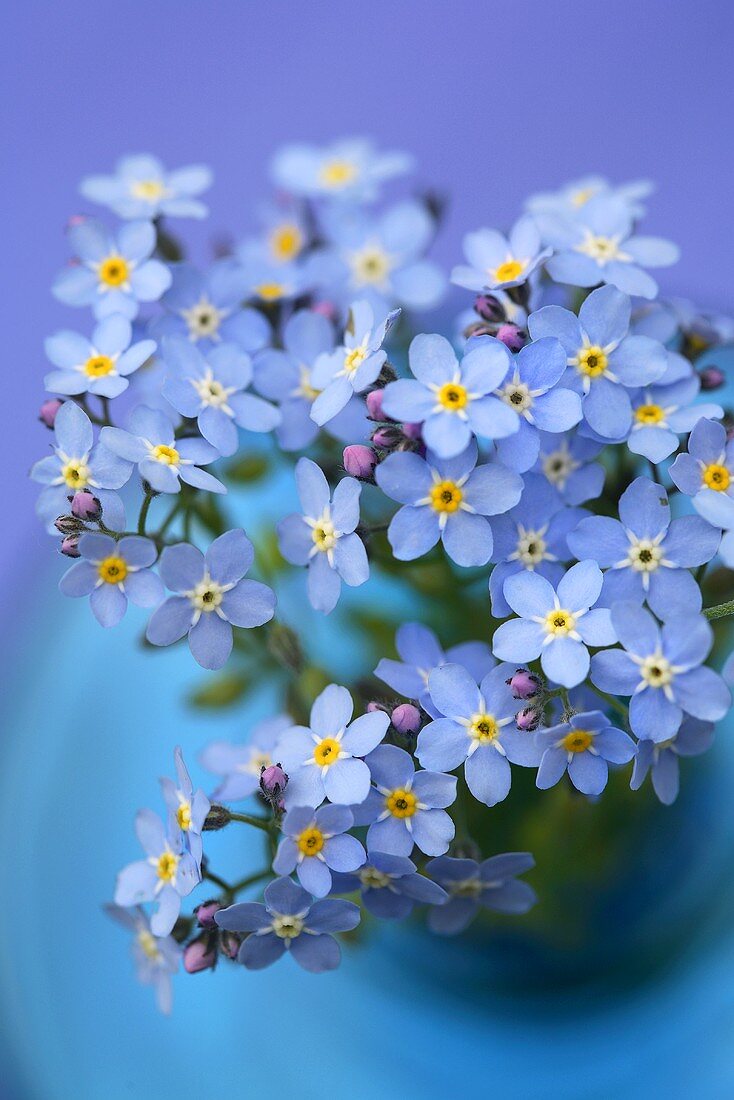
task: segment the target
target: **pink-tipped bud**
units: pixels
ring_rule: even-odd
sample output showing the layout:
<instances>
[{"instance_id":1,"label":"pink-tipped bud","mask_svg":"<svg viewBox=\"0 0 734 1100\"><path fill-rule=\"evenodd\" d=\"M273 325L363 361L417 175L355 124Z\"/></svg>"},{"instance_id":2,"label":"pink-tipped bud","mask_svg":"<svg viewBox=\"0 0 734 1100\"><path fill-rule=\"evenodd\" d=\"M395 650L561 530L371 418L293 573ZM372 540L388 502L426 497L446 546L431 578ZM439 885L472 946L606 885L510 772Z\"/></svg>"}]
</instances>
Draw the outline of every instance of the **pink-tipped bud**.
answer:
<instances>
[{"instance_id":1,"label":"pink-tipped bud","mask_svg":"<svg viewBox=\"0 0 734 1100\"><path fill-rule=\"evenodd\" d=\"M220 950L228 959L236 959L241 945L241 940L237 934L229 931L222 931L220 934Z\"/></svg>"},{"instance_id":2,"label":"pink-tipped bud","mask_svg":"<svg viewBox=\"0 0 734 1100\"><path fill-rule=\"evenodd\" d=\"M373 471L377 463L377 457L373 449L365 445L356 444L348 446L343 450L343 465L346 472L352 476L366 480L371 479Z\"/></svg>"},{"instance_id":3,"label":"pink-tipped bud","mask_svg":"<svg viewBox=\"0 0 734 1100\"><path fill-rule=\"evenodd\" d=\"M368 702L365 709L367 713L373 713L378 712L389 713L389 709L381 703L373 700Z\"/></svg>"},{"instance_id":4,"label":"pink-tipped bud","mask_svg":"<svg viewBox=\"0 0 734 1100\"><path fill-rule=\"evenodd\" d=\"M282 796L288 783L288 776L280 764L274 764L262 768L260 776L260 790L263 797L275 811L280 812L283 807Z\"/></svg>"},{"instance_id":5,"label":"pink-tipped bud","mask_svg":"<svg viewBox=\"0 0 734 1100\"><path fill-rule=\"evenodd\" d=\"M56 416L63 403L60 399L49 399L42 404L39 410L39 419L48 429L53 429L55 422Z\"/></svg>"},{"instance_id":6,"label":"pink-tipped bud","mask_svg":"<svg viewBox=\"0 0 734 1100\"><path fill-rule=\"evenodd\" d=\"M184 950L183 957L183 965L185 970L191 974L197 973L214 967L216 963L217 953L209 935L205 935L189 943Z\"/></svg>"},{"instance_id":7,"label":"pink-tipped bud","mask_svg":"<svg viewBox=\"0 0 734 1100\"><path fill-rule=\"evenodd\" d=\"M702 391L709 391L717 389L724 385L726 380L726 376L723 370L715 365L712 365L702 369L699 374Z\"/></svg>"},{"instance_id":8,"label":"pink-tipped bud","mask_svg":"<svg viewBox=\"0 0 734 1100\"><path fill-rule=\"evenodd\" d=\"M517 730L529 732L535 730L540 725L541 711L531 707L527 707L517 713L515 717Z\"/></svg>"},{"instance_id":9,"label":"pink-tipped bud","mask_svg":"<svg viewBox=\"0 0 734 1100\"><path fill-rule=\"evenodd\" d=\"M482 319L489 322L500 323L505 320L505 311L499 299L490 294L479 294L476 298L474 304L474 310Z\"/></svg>"},{"instance_id":10,"label":"pink-tipped bud","mask_svg":"<svg viewBox=\"0 0 734 1100\"><path fill-rule=\"evenodd\" d=\"M378 447L382 449L388 449L396 445L399 441L401 433L396 428L390 427L379 428L373 433L372 438L373 443Z\"/></svg>"},{"instance_id":11,"label":"pink-tipped bud","mask_svg":"<svg viewBox=\"0 0 734 1100\"><path fill-rule=\"evenodd\" d=\"M79 538L77 535L68 535L61 541L60 552L64 555L71 558L78 558L81 556L78 548Z\"/></svg>"},{"instance_id":12,"label":"pink-tipped bud","mask_svg":"<svg viewBox=\"0 0 734 1100\"><path fill-rule=\"evenodd\" d=\"M406 735L412 735L417 733L421 726L421 717L418 708L409 703L399 704L392 712L391 721L393 726L397 732Z\"/></svg>"},{"instance_id":13,"label":"pink-tipped bud","mask_svg":"<svg viewBox=\"0 0 734 1100\"><path fill-rule=\"evenodd\" d=\"M506 323L499 326L496 333L496 338L503 343L510 351L515 352L519 351L526 344L526 337L524 332L516 325L512 323Z\"/></svg>"},{"instance_id":14,"label":"pink-tipped bud","mask_svg":"<svg viewBox=\"0 0 734 1100\"><path fill-rule=\"evenodd\" d=\"M212 900L199 905L194 911L198 922L201 927L211 929L216 928L215 915L222 907L218 901Z\"/></svg>"},{"instance_id":15,"label":"pink-tipped bud","mask_svg":"<svg viewBox=\"0 0 734 1100\"><path fill-rule=\"evenodd\" d=\"M102 507L100 501L92 493L87 490L79 490L70 498L72 515L81 520L95 520L101 517L102 513Z\"/></svg>"},{"instance_id":16,"label":"pink-tipped bud","mask_svg":"<svg viewBox=\"0 0 734 1100\"><path fill-rule=\"evenodd\" d=\"M329 320L335 320L337 314L337 310L334 303L325 300L316 302L311 307L313 312L325 317Z\"/></svg>"},{"instance_id":17,"label":"pink-tipped bud","mask_svg":"<svg viewBox=\"0 0 734 1100\"><path fill-rule=\"evenodd\" d=\"M539 693L542 685L539 677L524 668L518 668L516 671L506 682L511 689L514 699L527 699L532 698Z\"/></svg>"},{"instance_id":18,"label":"pink-tipped bud","mask_svg":"<svg viewBox=\"0 0 734 1100\"><path fill-rule=\"evenodd\" d=\"M385 419L385 415L383 409L383 389L379 389L369 392L366 396L366 403L368 416L375 421L380 421Z\"/></svg>"}]
</instances>

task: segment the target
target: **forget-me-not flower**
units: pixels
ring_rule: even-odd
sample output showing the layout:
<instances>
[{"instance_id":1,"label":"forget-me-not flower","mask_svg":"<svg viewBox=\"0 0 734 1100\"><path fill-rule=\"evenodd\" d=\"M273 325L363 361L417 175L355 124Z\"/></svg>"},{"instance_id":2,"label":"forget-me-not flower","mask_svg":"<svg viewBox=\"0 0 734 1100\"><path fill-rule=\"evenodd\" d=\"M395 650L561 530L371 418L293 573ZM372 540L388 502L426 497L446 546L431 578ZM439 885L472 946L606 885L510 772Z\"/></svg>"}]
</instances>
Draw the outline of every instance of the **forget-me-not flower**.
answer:
<instances>
[{"instance_id":1,"label":"forget-me-not flower","mask_svg":"<svg viewBox=\"0 0 734 1100\"><path fill-rule=\"evenodd\" d=\"M412 158L404 152L383 152L376 150L372 142L363 138L340 139L324 148L303 144L286 145L277 152L272 164L272 176L277 186L292 194L310 198L325 197L342 197L346 199L363 201L375 198L383 180L407 173L412 166Z\"/></svg>"},{"instance_id":2,"label":"forget-me-not flower","mask_svg":"<svg viewBox=\"0 0 734 1100\"><path fill-rule=\"evenodd\" d=\"M430 860L426 865L426 871L448 892L449 900L444 906L429 910L428 924L431 931L444 935L458 934L466 929L482 908L501 913L524 914L538 901L535 892L531 886L517 877L535 867L535 861L529 853L517 852L493 856L481 862L471 859L443 856Z\"/></svg>"},{"instance_id":3,"label":"forget-me-not flower","mask_svg":"<svg viewBox=\"0 0 734 1100\"><path fill-rule=\"evenodd\" d=\"M273 863L273 870L280 875L289 875L295 870L301 885L316 897L325 897L332 889L332 870L346 872L358 869L365 862L365 850L357 839L346 831L353 826L353 815L347 806L327 804L318 809L296 805L287 811L281 825L284 836L279 845Z\"/></svg>"},{"instance_id":4,"label":"forget-me-not flower","mask_svg":"<svg viewBox=\"0 0 734 1100\"><path fill-rule=\"evenodd\" d=\"M627 442L630 451L644 456L654 463L658 463L669 456L678 446L680 435L691 431L701 418L722 418L724 414L722 407L715 403L694 404L700 392L700 378L689 366L686 375L664 385L668 377L674 376L672 371L664 376L659 385L651 386L637 392L632 399L633 410L632 425ZM682 357L669 355L669 359L673 360L676 368ZM684 359L674 374L682 375Z\"/></svg>"},{"instance_id":5,"label":"forget-me-not flower","mask_svg":"<svg viewBox=\"0 0 734 1100\"><path fill-rule=\"evenodd\" d=\"M625 732L613 726L602 712L595 710L575 714L559 724L535 733L536 743L542 754L536 781L538 788L547 789L557 784L566 772L575 788L583 794L591 796L599 795L607 784L609 763L622 764L632 759L635 753L635 744Z\"/></svg>"},{"instance_id":6,"label":"forget-me-not flower","mask_svg":"<svg viewBox=\"0 0 734 1100\"><path fill-rule=\"evenodd\" d=\"M202 789L195 789L183 757L181 748L177 746L174 751L174 762L176 773L176 781L164 776L160 780L163 796L169 813L183 833L187 848L193 856L198 866L201 864L203 847L202 834L203 826L210 809L210 802Z\"/></svg>"},{"instance_id":7,"label":"forget-me-not flower","mask_svg":"<svg viewBox=\"0 0 734 1100\"><path fill-rule=\"evenodd\" d=\"M200 868L192 854L184 849L182 831L176 827L167 831L161 818L151 810L145 808L136 814L135 825L137 837L146 854L146 858L128 865L118 874L114 898L115 904L130 907L145 902L156 902L157 908L151 918L151 930L155 936L167 937L179 916L182 898L188 895L201 880Z\"/></svg>"},{"instance_id":8,"label":"forget-me-not flower","mask_svg":"<svg viewBox=\"0 0 734 1100\"><path fill-rule=\"evenodd\" d=\"M602 465L593 461L602 449L603 443L580 435L577 430L563 434L540 432L540 451L535 471L543 475L555 489L563 502L569 505L580 505L601 495L606 474Z\"/></svg>"},{"instance_id":9,"label":"forget-me-not flower","mask_svg":"<svg viewBox=\"0 0 734 1100\"><path fill-rule=\"evenodd\" d=\"M411 913L416 905L441 905L447 901L446 891L435 882L418 872L415 864L408 858L370 850L367 854L366 861L356 873L334 873L333 878L332 892L345 894L360 891L362 902L367 910L378 918L392 920L405 918Z\"/></svg>"},{"instance_id":10,"label":"forget-me-not flower","mask_svg":"<svg viewBox=\"0 0 734 1100\"><path fill-rule=\"evenodd\" d=\"M399 314L399 310L394 310L377 323L370 303L360 300L351 304L343 337L343 343L332 352L323 353L315 360L310 381L319 392L311 407L310 417L319 425L327 423L345 408L353 394L362 392L375 383L387 358L382 346L389 331Z\"/></svg>"},{"instance_id":11,"label":"forget-me-not flower","mask_svg":"<svg viewBox=\"0 0 734 1100\"><path fill-rule=\"evenodd\" d=\"M101 626L110 627L117 625L124 616L129 598L137 606L146 608L158 605L163 600L164 590L159 577L149 568L157 559L157 548L151 540L138 536L126 536L118 541L108 535L90 532L82 535L79 541L78 549L82 560L75 562L60 581L59 588L63 595L74 597L89 596L91 609Z\"/></svg>"},{"instance_id":12,"label":"forget-me-not flower","mask_svg":"<svg viewBox=\"0 0 734 1100\"><path fill-rule=\"evenodd\" d=\"M167 1015L172 1011L172 975L177 971L182 952L180 945L170 936L157 937L151 931L149 918L142 907L126 908L113 904L104 905L105 913L132 934L132 954L135 966L137 979L141 984L153 986L158 1010Z\"/></svg>"},{"instance_id":13,"label":"forget-me-not flower","mask_svg":"<svg viewBox=\"0 0 734 1100\"><path fill-rule=\"evenodd\" d=\"M252 308L242 308L242 301L247 291L240 266L230 260L215 261L204 273L185 263L172 266L172 283L160 302L166 312L151 322L150 331L157 338L170 335L184 336L204 350L223 341L237 344L244 352L253 353L267 346L271 336L270 324L261 312Z\"/></svg>"},{"instance_id":14,"label":"forget-me-not flower","mask_svg":"<svg viewBox=\"0 0 734 1100\"><path fill-rule=\"evenodd\" d=\"M534 219L524 215L515 224L507 237L495 229L482 229L466 234L462 243L467 264L454 267L451 274L451 282L474 291L502 289L518 286L526 282L529 277L552 253L552 249L542 247L540 234Z\"/></svg>"},{"instance_id":15,"label":"forget-me-not flower","mask_svg":"<svg viewBox=\"0 0 734 1100\"><path fill-rule=\"evenodd\" d=\"M220 454L211 444L200 438L186 438L176 439L173 424L163 412L144 406L137 406L129 416L127 430L114 427L103 427L100 433L100 442L117 456L137 465L141 477L158 493L179 493L182 481L196 488L216 493L226 493L226 488L215 476L199 468L216 460Z\"/></svg>"},{"instance_id":16,"label":"forget-me-not flower","mask_svg":"<svg viewBox=\"0 0 734 1100\"><path fill-rule=\"evenodd\" d=\"M293 726L293 719L288 714L280 714L259 722L253 727L251 739L242 745L224 741L215 741L207 745L199 756L200 763L208 771L222 778L212 797L217 801L237 801L247 798L258 790L262 770L278 762L273 754L276 744L285 730Z\"/></svg>"},{"instance_id":17,"label":"forget-me-not flower","mask_svg":"<svg viewBox=\"0 0 734 1100\"><path fill-rule=\"evenodd\" d=\"M81 194L95 203L108 207L121 218L133 219L165 216L203 218L208 214L208 209L197 197L211 186L212 174L207 166L193 165L168 172L157 157L144 154L122 157L116 164L114 176L87 176L80 185Z\"/></svg>"},{"instance_id":18,"label":"forget-me-not flower","mask_svg":"<svg viewBox=\"0 0 734 1100\"><path fill-rule=\"evenodd\" d=\"M584 209L591 199L600 196L610 196L624 203L627 207L631 216L638 218L645 214L645 209L641 202L654 190L654 183L646 180L632 181L626 184L614 185L604 178L596 175L588 175L564 185L558 191L537 193L527 200L526 207L533 215L552 214L584 221Z\"/></svg>"},{"instance_id":19,"label":"forget-me-not flower","mask_svg":"<svg viewBox=\"0 0 734 1100\"><path fill-rule=\"evenodd\" d=\"M154 340L142 340L132 344L132 326L127 318L119 314L113 314L100 322L95 328L91 340L73 331L62 331L46 339L44 346L47 356L57 369L48 373L44 379L44 386L49 392L67 395L90 393L100 397L115 398L129 386L128 376L138 369L157 350Z\"/></svg>"},{"instance_id":20,"label":"forget-me-not flower","mask_svg":"<svg viewBox=\"0 0 734 1100\"><path fill-rule=\"evenodd\" d=\"M725 427L719 422L701 417L692 429L688 441L688 451L678 455L670 468L670 476L676 486L684 493L692 497L695 508L701 500L705 501L703 513L710 522L715 522L722 527L732 527L731 519L734 515L734 440L728 440Z\"/></svg>"},{"instance_id":21,"label":"forget-me-not flower","mask_svg":"<svg viewBox=\"0 0 734 1100\"><path fill-rule=\"evenodd\" d=\"M715 731L713 723L685 717L678 731L671 737L658 743L647 738L641 739L638 743L630 784L631 789L638 790L650 772L654 793L664 805L671 805L677 797L679 789L679 758L699 755L710 749Z\"/></svg>"}]
</instances>

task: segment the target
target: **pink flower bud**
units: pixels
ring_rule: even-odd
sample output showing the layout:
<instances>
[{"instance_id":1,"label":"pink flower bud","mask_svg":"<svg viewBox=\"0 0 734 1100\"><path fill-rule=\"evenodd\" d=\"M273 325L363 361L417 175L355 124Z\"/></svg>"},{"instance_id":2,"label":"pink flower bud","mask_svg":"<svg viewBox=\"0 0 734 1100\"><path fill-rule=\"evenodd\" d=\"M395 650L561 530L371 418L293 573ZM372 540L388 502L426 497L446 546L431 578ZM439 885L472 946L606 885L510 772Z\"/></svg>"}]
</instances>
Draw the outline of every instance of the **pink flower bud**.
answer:
<instances>
[{"instance_id":1,"label":"pink flower bud","mask_svg":"<svg viewBox=\"0 0 734 1100\"><path fill-rule=\"evenodd\" d=\"M220 948L223 954L230 959L236 959L241 945L241 941L237 934L229 931L222 931L220 934Z\"/></svg>"},{"instance_id":2,"label":"pink flower bud","mask_svg":"<svg viewBox=\"0 0 734 1100\"><path fill-rule=\"evenodd\" d=\"M79 538L77 535L69 535L63 539L60 547L60 551L62 554L71 558L80 558L80 552L78 548Z\"/></svg>"},{"instance_id":3,"label":"pink flower bud","mask_svg":"<svg viewBox=\"0 0 734 1100\"><path fill-rule=\"evenodd\" d=\"M405 735L409 735L417 733L421 726L421 717L418 708L409 703L399 704L392 712L391 721L393 726L397 732Z\"/></svg>"},{"instance_id":4,"label":"pink flower bud","mask_svg":"<svg viewBox=\"0 0 734 1100\"><path fill-rule=\"evenodd\" d=\"M370 479L377 462L377 457L373 449L367 446L358 444L347 446L343 452L343 465L347 473L354 477L365 479Z\"/></svg>"},{"instance_id":5,"label":"pink flower bud","mask_svg":"<svg viewBox=\"0 0 734 1100\"><path fill-rule=\"evenodd\" d=\"M102 514L102 507L99 500L92 493L87 490L79 490L70 498L71 502L71 511L72 515L81 520L94 520L99 518Z\"/></svg>"},{"instance_id":6,"label":"pink flower bud","mask_svg":"<svg viewBox=\"0 0 734 1100\"><path fill-rule=\"evenodd\" d=\"M219 902L212 900L204 903L198 906L194 911L198 922L201 927L208 928L216 928L216 923L213 916L222 908Z\"/></svg>"},{"instance_id":7,"label":"pink flower bud","mask_svg":"<svg viewBox=\"0 0 734 1100\"><path fill-rule=\"evenodd\" d=\"M539 726L541 717L541 712L531 707L527 707L520 711L516 715L516 725L519 730L529 732L535 730Z\"/></svg>"},{"instance_id":8,"label":"pink flower bud","mask_svg":"<svg viewBox=\"0 0 734 1100\"><path fill-rule=\"evenodd\" d=\"M400 434L394 427L388 427L384 428L379 428L373 433L372 438L373 443L378 447L382 449L388 449L395 445L399 440Z\"/></svg>"},{"instance_id":9,"label":"pink flower bud","mask_svg":"<svg viewBox=\"0 0 734 1100\"><path fill-rule=\"evenodd\" d=\"M500 301L493 294L479 294L476 298L474 304L474 310L483 320L496 323L501 323L505 318L505 311Z\"/></svg>"},{"instance_id":10,"label":"pink flower bud","mask_svg":"<svg viewBox=\"0 0 734 1100\"><path fill-rule=\"evenodd\" d=\"M524 668L518 668L516 671L506 682L511 689L514 699L528 699L537 695L541 687L541 681L536 675Z\"/></svg>"},{"instance_id":11,"label":"pink flower bud","mask_svg":"<svg viewBox=\"0 0 734 1100\"><path fill-rule=\"evenodd\" d=\"M406 438L415 441L421 440L422 436L422 425L419 423L405 423L403 426L403 432Z\"/></svg>"},{"instance_id":12,"label":"pink flower bud","mask_svg":"<svg viewBox=\"0 0 734 1100\"><path fill-rule=\"evenodd\" d=\"M699 372L699 376L701 384L702 391L711 391L719 388L726 382L726 376L723 370L715 365L711 365L703 369Z\"/></svg>"},{"instance_id":13,"label":"pink flower bud","mask_svg":"<svg viewBox=\"0 0 734 1100\"><path fill-rule=\"evenodd\" d=\"M325 301L317 301L312 306L312 311L327 318L329 320L335 320L337 313L336 307L333 302Z\"/></svg>"},{"instance_id":14,"label":"pink flower bud","mask_svg":"<svg viewBox=\"0 0 734 1100\"><path fill-rule=\"evenodd\" d=\"M184 950L183 957L183 965L185 970L191 974L197 973L215 967L217 954L209 935L205 935L189 943Z\"/></svg>"},{"instance_id":15,"label":"pink flower bud","mask_svg":"<svg viewBox=\"0 0 734 1100\"><path fill-rule=\"evenodd\" d=\"M496 338L502 342L510 351L515 352L520 350L526 344L526 338L524 333L517 325L510 323L501 324L496 333Z\"/></svg>"},{"instance_id":16,"label":"pink flower bud","mask_svg":"<svg viewBox=\"0 0 734 1100\"><path fill-rule=\"evenodd\" d=\"M280 801L280 797L286 788L288 781L288 776L280 764L274 764L262 769L260 777L260 789L264 797L273 804Z\"/></svg>"},{"instance_id":17,"label":"pink flower bud","mask_svg":"<svg viewBox=\"0 0 734 1100\"><path fill-rule=\"evenodd\" d=\"M48 429L53 429L57 413L63 402L58 399L49 399L42 404L39 410L39 419Z\"/></svg>"},{"instance_id":18,"label":"pink flower bud","mask_svg":"<svg viewBox=\"0 0 734 1100\"><path fill-rule=\"evenodd\" d=\"M366 396L366 403L368 416L375 421L380 421L385 419L385 415L383 409L383 389L379 389L369 392Z\"/></svg>"},{"instance_id":19,"label":"pink flower bud","mask_svg":"<svg viewBox=\"0 0 734 1100\"><path fill-rule=\"evenodd\" d=\"M366 713L373 713L378 712L389 713L388 709L382 704L373 700L368 702L366 708Z\"/></svg>"}]
</instances>

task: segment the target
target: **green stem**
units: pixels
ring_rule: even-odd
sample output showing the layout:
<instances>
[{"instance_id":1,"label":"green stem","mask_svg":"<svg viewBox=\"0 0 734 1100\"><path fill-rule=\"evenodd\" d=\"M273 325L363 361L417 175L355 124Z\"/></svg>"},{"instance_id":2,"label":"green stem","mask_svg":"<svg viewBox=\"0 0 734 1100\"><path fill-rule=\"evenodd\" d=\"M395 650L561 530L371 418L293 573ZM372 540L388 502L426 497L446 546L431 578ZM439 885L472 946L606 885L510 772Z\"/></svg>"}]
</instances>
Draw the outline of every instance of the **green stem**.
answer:
<instances>
[{"instance_id":1,"label":"green stem","mask_svg":"<svg viewBox=\"0 0 734 1100\"><path fill-rule=\"evenodd\" d=\"M138 521L137 532L140 535L145 535L146 533L145 527L148 513L153 497L152 493L146 493L141 508Z\"/></svg>"},{"instance_id":2,"label":"green stem","mask_svg":"<svg viewBox=\"0 0 734 1100\"><path fill-rule=\"evenodd\" d=\"M267 819L231 811L231 820L241 822L258 828L268 833L272 832L274 827L274 822Z\"/></svg>"},{"instance_id":3,"label":"green stem","mask_svg":"<svg viewBox=\"0 0 734 1100\"><path fill-rule=\"evenodd\" d=\"M203 878L213 883L230 896L233 896L235 888L229 884L219 876L207 869L203 873Z\"/></svg>"},{"instance_id":4,"label":"green stem","mask_svg":"<svg viewBox=\"0 0 734 1100\"><path fill-rule=\"evenodd\" d=\"M234 895L250 886L255 884L269 877L273 872L268 868L264 870L246 877L233 884L231 888L232 895Z\"/></svg>"},{"instance_id":5,"label":"green stem","mask_svg":"<svg viewBox=\"0 0 734 1100\"><path fill-rule=\"evenodd\" d=\"M622 716L628 721L628 707L618 699L611 695L599 689L594 685L590 683L588 684L594 692L611 706Z\"/></svg>"},{"instance_id":6,"label":"green stem","mask_svg":"<svg viewBox=\"0 0 734 1100\"><path fill-rule=\"evenodd\" d=\"M734 600L716 605L715 606L703 609L703 613L709 620L714 620L726 617L734 614Z\"/></svg>"}]
</instances>

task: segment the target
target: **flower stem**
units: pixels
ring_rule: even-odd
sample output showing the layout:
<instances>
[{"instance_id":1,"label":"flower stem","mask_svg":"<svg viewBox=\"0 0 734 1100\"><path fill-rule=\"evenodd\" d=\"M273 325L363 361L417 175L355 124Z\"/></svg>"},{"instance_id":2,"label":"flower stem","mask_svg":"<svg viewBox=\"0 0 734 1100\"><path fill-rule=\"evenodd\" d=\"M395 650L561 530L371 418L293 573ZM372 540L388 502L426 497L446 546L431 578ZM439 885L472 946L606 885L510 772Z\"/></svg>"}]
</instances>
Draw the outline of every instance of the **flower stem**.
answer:
<instances>
[{"instance_id":1,"label":"flower stem","mask_svg":"<svg viewBox=\"0 0 734 1100\"><path fill-rule=\"evenodd\" d=\"M255 827L269 833L273 831L275 822L263 818L231 811L230 814L231 820L241 822Z\"/></svg>"},{"instance_id":2,"label":"flower stem","mask_svg":"<svg viewBox=\"0 0 734 1100\"><path fill-rule=\"evenodd\" d=\"M145 535L146 531L145 531L147 516L153 497L152 493L146 493L141 508L138 521L137 529L138 535Z\"/></svg>"},{"instance_id":3,"label":"flower stem","mask_svg":"<svg viewBox=\"0 0 734 1100\"><path fill-rule=\"evenodd\" d=\"M703 608L703 613L708 619L712 620L723 618L734 614L734 599L708 608Z\"/></svg>"},{"instance_id":4,"label":"flower stem","mask_svg":"<svg viewBox=\"0 0 734 1100\"><path fill-rule=\"evenodd\" d=\"M235 888L229 884L219 876L207 869L203 873L203 878L213 883L228 895L233 896Z\"/></svg>"},{"instance_id":5,"label":"flower stem","mask_svg":"<svg viewBox=\"0 0 734 1100\"><path fill-rule=\"evenodd\" d=\"M250 886L255 884L269 877L272 873L270 867L259 872L248 876L240 880L231 886L231 894L234 895Z\"/></svg>"}]
</instances>

